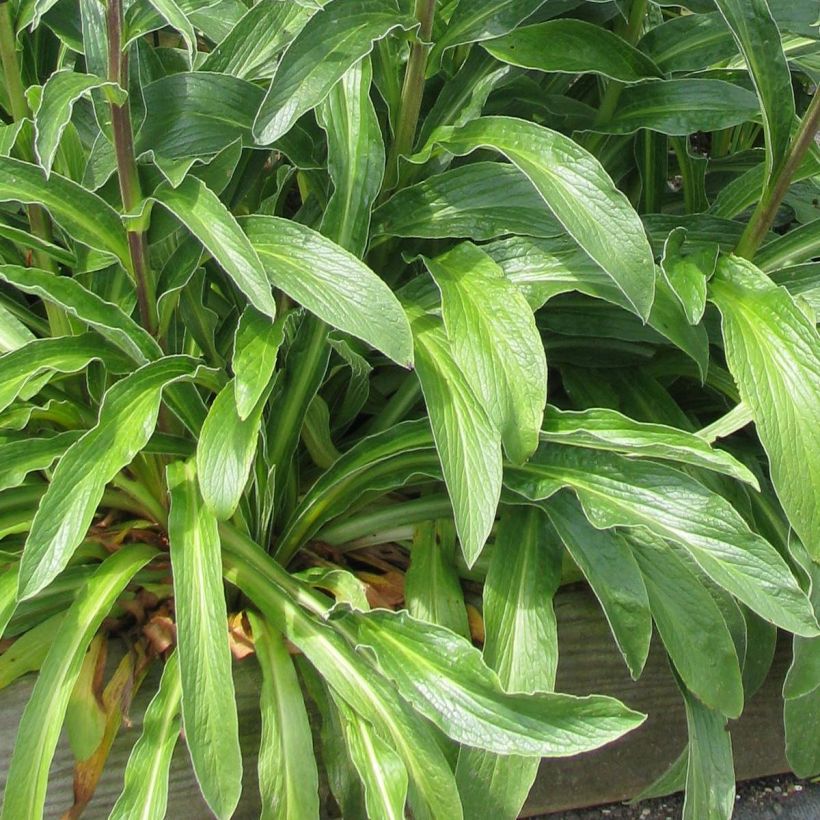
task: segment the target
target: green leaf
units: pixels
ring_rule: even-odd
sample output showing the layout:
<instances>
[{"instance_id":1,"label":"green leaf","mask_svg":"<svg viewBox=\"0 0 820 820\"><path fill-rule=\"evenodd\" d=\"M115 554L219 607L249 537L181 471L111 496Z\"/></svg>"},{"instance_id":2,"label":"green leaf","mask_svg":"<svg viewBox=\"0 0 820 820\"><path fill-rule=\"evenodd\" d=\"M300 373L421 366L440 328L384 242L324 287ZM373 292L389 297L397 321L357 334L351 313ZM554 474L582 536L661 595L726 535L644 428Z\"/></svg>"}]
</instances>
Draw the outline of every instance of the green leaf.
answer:
<instances>
[{"instance_id":1,"label":"green leaf","mask_svg":"<svg viewBox=\"0 0 820 820\"><path fill-rule=\"evenodd\" d=\"M543 506L570 555L583 573L600 603L618 647L634 680L639 678L648 656L652 633L652 621L646 587L635 559L622 537L613 530L599 530L592 527L577 504L567 492L561 491L543 502Z\"/></svg>"},{"instance_id":2,"label":"green leaf","mask_svg":"<svg viewBox=\"0 0 820 820\"><path fill-rule=\"evenodd\" d=\"M15 564L4 571L0 576L0 638L4 635L7 626L15 611L17 604L17 599L16 595L19 575L19 565Z\"/></svg>"},{"instance_id":3,"label":"green leaf","mask_svg":"<svg viewBox=\"0 0 820 820\"><path fill-rule=\"evenodd\" d=\"M731 34L718 12L709 12L676 16L649 30L638 43L638 47L644 52L666 73L703 70L736 56L737 49Z\"/></svg>"},{"instance_id":4,"label":"green leaf","mask_svg":"<svg viewBox=\"0 0 820 820\"><path fill-rule=\"evenodd\" d=\"M262 686L260 697L262 728L258 765L260 792L262 799L262 818L310 818L319 816L318 776L309 721L296 671L282 636L255 613L248 610L247 614L251 627L256 653L262 672Z\"/></svg>"},{"instance_id":5,"label":"green leaf","mask_svg":"<svg viewBox=\"0 0 820 820\"><path fill-rule=\"evenodd\" d=\"M115 304L106 301L75 279L35 268L10 265L0 265L0 278L23 292L37 296L47 302L57 305L93 328L128 355L139 365L158 358L162 355L162 349L151 335Z\"/></svg>"},{"instance_id":6,"label":"green leaf","mask_svg":"<svg viewBox=\"0 0 820 820\"><path fill-rule=\"evenodd\" d=\"M374 212L374 235L432 238L463 237L480 240L508 234L535 236L557 236L564 230L545 206L544 201L523 173L509 164L494 162L479 162L457 167L427 178L415 185L400 190Z\"/></svg>"},{"instance_id":7,"label":"green leaf","mask_svg":"<svg viewBox=\"0 0 820 820\"><path fill-rule=\"evenodd\" d=\"M49 469L57 458L61 457L70 446L83 434L79 431L68 431L44 438L32 438L0 444L0 490L19 486L30 472Z\"/></svg>"},{"instance_id":8,"label":"green leaf","mask_svg":"<svg viewBox=\"0 0 820 820\"><path fill-rule=\"evenodd\" d=\"M193 177L188 177L175 189L165 182L154 192L153 198L171 212L200 241L248 299L260 312L273 318L276 314L276 306L269 283L258 255L230 212L204 183Z\"/></svg>"},{"instance_id":9,"label":"green leaf","mask_svg":"<svg viewBox=\"0 0 820 820\"><path fill-rule=\"evenodd\" d=\"M354 623L359 644L372 650L379 668L392 680L404 698L449 736L459 742L501 754L518 754L557 757L572 755L598 747L619 737L642 723L645 716L628 709L618 701L604 696L577 697L551 693L527 695L505 693L496 674L483 662L480 652L468 640L440 627L414 620L407 612L375 610L367 613L348 612L339 616L342 620Z\"/></svg>"},{"instance_id":10,"label":"green leaf","mask_svg":"<svg viewBox=\"0 0 820 820\"><path fill-rule=\"evenodd\" d=\"M501 492L502 466L500 434L485 410L482 402L460 367L441 321L430 315L421 315L412 322L415 345L416 372L422 388L445 481L452 503L462 550L469 566L475 563L490 533Z\"/></svg>"},{"instance_id":11,"label":"green leaf","mask_svg":"<svg viewBox=\"0 0 820 820\"><path fill-rule=\"evenodd\" d=\"M163 389L172 382L191 377L195 372L196 362L189 357L171 356L144 366L113 385L105 395L96 425L69 448L58 464L35 515L22 556L19 586L19 599L30 598L49 584L65 567L88 530L107 483L126 467L147 443L156 425Z\"/></svg>"},{"instance_id":12,"label":"green leaf","mask_svg":"<svg viewBox=\"0 0 820 820\"><path fill-rule=\"evenodd\" d=\"M705 706L682 687L689 737L686 792L682 820L699 820L703 818L728 819L733 816L735 804L735 776L731 740L726 723L726 718L718 712Z\"/></svg>"},{"instance_id":13,"label":"green leaf","mask_svg":"<svg viewBox=\"0 0 820 820\"><path fill-rule=\"evenodd\" d=\"M635 421L614 410L597 408L581 411L566 411L547 405L540 440L575 446L612 451L635 457L669 460L692 465L719 472L745 482L758 489L758 483L753 473L726 451L713 448L700 436L665 425Z\"/></svg>"},{"instance_id":14,"label":"green leaf","mask_svg":"<svg viewBox=\"0 0 820 820\"><path fill-rule=\"evenodd\" d=\"M147 707L143 720L143 730L130 755L125 769L123 789L111 811L110 820L162 820L166 814L170 765L181 727L179 716L181 693L178 652L174 652L165 662L159 688Z\"/></svg>"},{"instance_id":15,"label":"green leaf","mask_svg":"<svg viewBox=\"0 0 820 820\"><path fill-rule=\"evenodd\" d=\"M815 327L785 289L776 286L750 262L736 257L719 260L716 277L710 287L710 297L721 311L727 361L744 403L751 411L758 435L768 455L773 485L792 525L816 561L820 558L820 443L817 432L820 428L820 337Z\"/></svg>"},{"instance_id":16,"label":"green leaf","mask_svg":"<svg viewBox=\"0 0 820 820\"><path fill-rule=\"evenodd\" d=\"M550 692L554 690L558 659L558 636L552 599L561 582L562 546L544 513L536 507L507 507L498 526L494 550L483 590L485 636L483 660L497 672L502 686L506 692ZM517 817L535 779L540 761L538 757L502 756L477 749L461 748L455 773L467 816L496 815L502 817Z\"/></svg>"},{"instance_id":17,"label":"green leaf","mask_svg":"<svg viewBox=\"0 0 820 820\"><path fill-rule=\"evenodd\" d=\"M41 385L41 374L74 373L86 368L91 361L98 360L104 363L107 370L112 373L125 373L133 369L133 360L122 354L119 350L92 333L77 336L36 339L0 357L0 411L6 410L21 393L26 398L38 391ZM35 384L33 392L29 389Z\"/></svg>"},{"instance_id":18,"label":"green leaf","mask_svg":"<svg viewBox=\"0 0 820 820\"><path fill-rule=\"evenodd\" d=\"M455 9L441 37L437 40L428 60L428 75L434 73L439 67L443 53L447 50L456 46L490 39L502 36L515 29L518 25L541 7L546 0L460 0Z\"/></svg>"},{"instance_id":19,"label":"green leaf","mask_svg":"<svg viewBox=\"0 0 820 820\"><path fill-rule=\"evenodd\" d=\"M35 339L34 335L25 324L0 301L0 354L12 351L22 346Z\"/></svg>"},{"instance_id":20,"label":"green leaf","mask_svg":"<svg viewBox=\"0 0 820 820\"><path fill-rule=\"evenodd\" d=\"M771 179L780 169L789 151L792 124L795 117L795 104L790 71L782 46L780 32L770 12L767 0L715 0L715 4L728 25L746 61L762 110L765 136L767 177Z\"/></svg>"},{"instance_id":21,"label":"green leaf","mask_svg":"<svg viewBox=\"0 0 820 820\"><path fill-rule=\"evenodd\" d=\"M271 216L255 215L242 220L242 224L271 282L324 321L367 342L401 365L408 366L413 363L412 340L408 323L400 304L388 286L362 262L350 253L312 229L289 220Z\"/></svg>"},{"instance_id":22,"label":"green leaf","mask_svg":"<svg viewBox=\"0 0 820 820\"><path fill-rule=\"evenodd\" d=\"M322 217L321 232L355 255L361 257L367 245L372 206L381 189L385 163L384 150L379 122L370 95L372 72L369 58L363 58L346 72L317 110L317 118L328 137L328 171L335 188Z\"/></svg>"},{"instance_id":23,"label":"green leaf","mask_svg":"<svg viewBox=\"0 0 820 820\"><path fill-rule=\"evenodd\" d=\"M272 379L279 349L284 339L284 323L282 319L274 322L251 306L247 306L240 317L235 334L232 367L234 374L234 390L238 415L241 420L247 419L259 401Z\"/></svg>"},{"instance_id":24,"label":"green leaf","mask_svg":"<svg viewBox=\"0 0 820 820\"><path fill-rule=\"evenodd\" d=\"M664 645L686 686L708 706L732 718L739 716L743 708L744 696L740 666L734 643L720 610L709 592L692 570L664 543L652 538L629 534L628 539L645 581L654 620Z\"/></svg>"},{"instance_id":25,"label":"green leaf","mask_svg":"<svg viewBox=\"0 0 820 820\"><path fill-rule=\"evenodd\" d=\"M763 617L795 633L810 636L818 634L818 627L806 598L784 560L768 542L754 532L727 501L686 474L667 466L593 450L549 444L541 446L532 461L522 467L510 467L505 472L505 484L514 491L532 500L545 499L563 487L570 487L576 492L587 516L595 527L643 527L660 538L671 540L686 549L709 577Z\"/></svg>"},{"instance_id":26,"label":"green leaf","mask_svg":"<svg viewBox=\"0 0 820 820\"><path fill-rule=\"evenodd\" d=\"M253 409L244 420L238 414L234 380L230 380L222 389L214 400L203 425L197 446L196 461L198 481L202 497L208 510L219 520L227 520L234 514L246 486L257 447L263 413L268 391L264 391Z\"/></svg>"},{"instance_id":27,"label":"green leaf","mask_svg":"<svg viewBox=\"0 0 820 820\"><path fill-rule=\"evenodd\" d=\"M70 69L65 69L53 73L44 84L39 104L34 114L35 136L35 151L38 159L45 172L47 178L50 174L63 132L70 121L75 103L94 89L104 89L121 103L126 97L115 83L105 81L94 75L78 73Z\"/></svg>"},{"instance_id":28,"label":"green leaf","mask_svg":"<svg viewBox=\"0 0 820 820\"><path fill-rule=\"evenodd\" d=\"M3 820L16 820L23 817L39 817L43 815L49 770L56 748L69 698L83 661L87 646L114 603L137 571L156 555L156 551L146 545L127 545L106 559L78 592L58 630L54 633L50 648L20 721L17 738L9 767L2 812Z\"/></svg>"},{"instance_id":29,"label":"green leaf","mask_svg":"<svg viewBox=\"0 0 820 820\"><path fill-rule=\"evenodd\" d=\"M373 43L397 28L408 30L417 25L411 16L403 14L395 0L357 0L353 3L335 0L311 17L283 54L254 123L253 132L258 144L270 144L287 133L299 117L321 103L344 74L372 50Z\"/></svg>"},{"instance_id":30,"label":"green leaf","mask_svg":"<svg viewBox=\"0 0 820 820\"><path fill-rule=\"evenodd\" d=\"M759 118L759 105L753 93L737 85L718 79L687 78L652 81L626 87L619 98L617 109L610 119L594 125L591 130L612 134L630 134L640 129L648 129L670 135L685 135L698 131L712 131L727 128Z\"/></svg>"},{"instance_id":31,"label":"green leaf","mask_svg":"<svg viewBox=\"0 0 820 820\"><path fill-rule=\"evenodd\" d=\"M360 717L339 698L334 698L336 706L339 711L348 752L363 785L368 817L378 817L387 820L404 820L408 787L407 771L401 759L367 722Z\"/></svg>"},{"instance_id":32,"label":"green leaf","mask_svg":"<svg viewBox=\"0 0 820 820\"><path fill-rule=\"evenodd\" d=\"M425 151L414 157L412 161L424 161L434 145L460 157L480 148L490 148L504 155L527 176L564 228L593 259L608 273L638 314L647 317L653 301L655 274L651 250L639 218L624 195L619 191L598 161L584 149L565 136L533 123L506 117L481 117L459 128L442 127L433 133Z\"/></svg>"},{"instance_id":33,"label":"green leaf","mask_svg":"<svg viewBox=\"0 0 820 820\"><path fill-rule=\"evenodd\" d=\"M596 73L627 84L661 76L660 70L650 59L619 36L597 24L580 20L560 19L517 28L505 36L483 42L482 46L497 59L524 68L547 72L560 72L573 74Z\"/></svg>"},{"instance_id":34,"label":"green leaf","mask_svg":"<svg viewBox=\"0 0 820 820\"><path fill-rule=\"evenodd\" d=\"M443 318L452 354L500 434L508 457L516 463L524 462L536 449L547 393L547 366L544 348L533 317L524 297L508 280L501 269L477 246L464 242L437 258L424 260L441 293Z\"/></svg>"},{"instance_id":35,"label":"green leaf","mask_svg":"<svg viewBox=\"0 0 820 820\"><path fill-rule=\"evenodd\" d=\"M186 740L197 780L206 802L217 817L228 818L233 814L241 794L242 760L238 734L238 724L227 629L227 614L221 574L220 542L216 518L206 510L199 495L196 473L193 463L174 462L166 470L171 501L168 528L174 583L177 638L182 694L182 714Z\"/></svg>"},{"instance_id":36,"label":"green leaf","mask_svg":"<svg viewBox=\"0 0 820 820\"><path fill-rule=\"evenodd\" d=\"M71 180L54 173L47 177L38 166L9 157L0 157L0 201L16 201L25 204L39 204L45 207L54 219L74 239L92 248L114 255L128 271L131 265L125 230L117 212L102 199Z\"/></svg>"},{"instance_id":37,"label":"green leaf","mask_svg":"<svg viewBox=\"0 0 820 820\"><path fill-rule=\"evenodd\" d=\"M176 30L181 36L187 49L189 62L193 63L197 52L197 42L195 30L182 8L173 0L148 0L153 7L170 27Z\"/></svg>"},{"instance_id":38,"label":"green leaf","mask_svg":"<svg viewBox=\"0 0 820 820\"><path fill-rule=\"evenodd\" d=\"M696 325L701 321L706 307L707 283L714 273L719 250L717 243L686 254L682 253L682 247L685 241L686 229L681 227L672 231L664 245L661 267L667 282L683 308L691 325Z\"/></svg>"}]
</instances>

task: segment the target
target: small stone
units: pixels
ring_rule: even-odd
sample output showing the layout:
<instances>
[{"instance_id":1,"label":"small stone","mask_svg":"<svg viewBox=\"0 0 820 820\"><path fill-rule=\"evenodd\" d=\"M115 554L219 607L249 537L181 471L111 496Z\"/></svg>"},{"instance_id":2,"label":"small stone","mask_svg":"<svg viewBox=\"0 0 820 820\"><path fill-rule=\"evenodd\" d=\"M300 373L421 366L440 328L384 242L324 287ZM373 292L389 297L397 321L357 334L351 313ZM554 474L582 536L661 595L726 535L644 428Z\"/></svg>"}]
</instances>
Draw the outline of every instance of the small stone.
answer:
<instances>
[{"instance_id":1,"label":"small stone","mask_svg":"<svg viewBox=\"0 0 820 820\"><path fill-rule=\"evenodd\" d=\"M775 786L774 788L774 792L777 793L782 793L782 788L779 786Z\"/></svg>"},{"instance_id":2,"label":"small stone","mask_svg":"<svg viewBox=\"0 0 820 820\"><path fill-rule=\"evenodd\" d=\"M800 784L795 784L793 788L794 788L794 791L799 792L803 790L803 786Z\"/></svg>"},{"instance_id":3,"label":"small stone","mask_svg":"<svg viewBox=\"0 0 820 820\"><path fill-rule=\"evenodd\" d=\"M641 817L647 817L650 815L651 811L650 809L646 808L641 811Z\"/></svg>"}]
</instances>

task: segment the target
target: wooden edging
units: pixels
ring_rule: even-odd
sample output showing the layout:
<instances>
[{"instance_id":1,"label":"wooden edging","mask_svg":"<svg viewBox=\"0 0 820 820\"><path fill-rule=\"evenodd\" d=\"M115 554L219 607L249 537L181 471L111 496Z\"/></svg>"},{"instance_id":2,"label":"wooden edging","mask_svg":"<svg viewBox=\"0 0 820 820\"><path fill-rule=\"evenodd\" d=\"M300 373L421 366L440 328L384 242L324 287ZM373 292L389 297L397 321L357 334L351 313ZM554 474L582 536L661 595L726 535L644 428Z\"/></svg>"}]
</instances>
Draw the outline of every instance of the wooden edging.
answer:
<instances>
[{"instance_id":1,"label":"wooden edging","mask_svg":"<svg viewBox=\"0 0 820 820\"><path fill-rule=\"evenodd\" d=\"M686 741L686 725L680 698L657 640L640 681L632 682L594 599L585 589L564 589L556 599L561 652L556 689L575 694L603 693L618 697L628 705L650 715L645 724L625 738L595 752L576 758L544 761L523 814L528 816L627 799L654 780L681 751ZM781 689L790 654L787 641L779 645L769 679L747 705L741 720L730 722L738 780L787 771L783 739ZM256 663L250 659L236 666L236 685L244 763L243 799L234 817L242 820L260 817L255 760L259 739L258 699L260 680ZM133 704L128 728L124 728L116 740L95 797L85 811L83 818L106 818L122 784L122 772L131 747L141 731L141 715L157 683L148 680ZM211 816L199 795L182 743L178 745L173 763L167 816L176 820L197 820ZM4 790L6 773L20 715L32 689L31 675L0 692L0 790ZM73 759L63 737L52 767L45 817L58 818L72 805Z\"/></svg>"}]
</instances>

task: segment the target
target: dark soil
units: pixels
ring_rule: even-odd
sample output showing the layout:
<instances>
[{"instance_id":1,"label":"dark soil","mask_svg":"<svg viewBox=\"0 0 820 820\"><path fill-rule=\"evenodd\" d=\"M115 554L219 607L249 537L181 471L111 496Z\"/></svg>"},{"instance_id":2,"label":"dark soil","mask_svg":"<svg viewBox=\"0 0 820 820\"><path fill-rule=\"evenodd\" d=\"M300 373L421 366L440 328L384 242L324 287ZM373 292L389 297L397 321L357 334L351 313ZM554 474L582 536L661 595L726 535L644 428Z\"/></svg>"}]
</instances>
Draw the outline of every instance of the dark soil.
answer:
<instances>
[{"instance_id":1,"label":"dark soil","mask_svg":"<svg viewBox=\"0 0 820 820\"><path fill-rule=\"evenodd\" d=\"M755 780L738 784L734 820L818 820L820 816L820 783L797 779L790 774ZM668 797L648 800L634 806L623 804L613 804L587 809L552 813L532 820L678 820L682 816L683 794L676 794Z\"/></svg>"}]
</instances>

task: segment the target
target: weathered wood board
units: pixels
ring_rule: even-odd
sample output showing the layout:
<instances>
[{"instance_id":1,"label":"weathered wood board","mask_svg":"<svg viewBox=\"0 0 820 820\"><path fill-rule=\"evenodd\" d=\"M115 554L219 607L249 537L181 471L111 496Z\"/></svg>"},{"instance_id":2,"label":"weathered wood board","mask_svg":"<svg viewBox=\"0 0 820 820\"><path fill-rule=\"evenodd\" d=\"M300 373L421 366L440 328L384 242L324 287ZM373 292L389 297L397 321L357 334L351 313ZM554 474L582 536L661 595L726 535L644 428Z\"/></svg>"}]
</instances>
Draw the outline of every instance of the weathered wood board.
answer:
<instances>
[{"instance_id":1,"label":"weathered wood board","mask_svg":"<svg viewBox=\"0 0 820 820\"><path fill-rule=\"evenodd\" d=\"M632 681L610 635L605 621L591 593L583 589L564 589L556 599L561 650L557 689L576 694L603 693L616 696L633 708L649 713L649 719L637 731L605 748L581 757L544 762L526 808L524 816L627 799L657 777L684 747L686 736L685 720L681 703L662 650L656 640L641 681ZM788 641L780 643L769 679L747 706L742 719L731 724L737 773L740 780L789 770L785 760L780 691L789 657ZM259 739L258 697L260 678L255 661L251 658L237 666L236 683L242 745L245 764L243 798L235 818L259 818L255 757ZM89 818L106 817L121 787L123 769L131 747L141 732L141 716L155 684L147 680L129 715L133 724L118 735L97 793L83 816ZM187 760L183 744L178 745L172 768L168 815L171 820L197 820L211 816L201 798ZM31 675L0 693L0 788L5 788L5 777L20 715L32 688ZM45 816L57 819L72 803L72 757L63 738L54 761Z\"/></svg>"}]
</instances>

